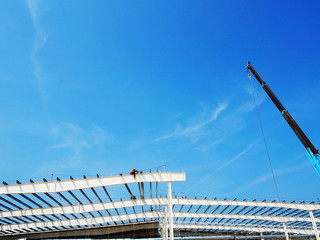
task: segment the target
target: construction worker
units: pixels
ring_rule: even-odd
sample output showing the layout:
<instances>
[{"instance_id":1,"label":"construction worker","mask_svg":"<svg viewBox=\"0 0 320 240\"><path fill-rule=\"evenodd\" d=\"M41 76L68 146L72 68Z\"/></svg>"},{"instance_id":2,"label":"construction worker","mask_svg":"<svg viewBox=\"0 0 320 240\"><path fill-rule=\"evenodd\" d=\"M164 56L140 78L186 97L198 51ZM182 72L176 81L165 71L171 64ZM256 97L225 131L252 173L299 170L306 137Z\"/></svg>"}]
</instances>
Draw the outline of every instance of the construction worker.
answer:
<instances>
[{"instance_id":1,"label":"construction worker","mask_svg":"<svg viewBox=\"0 0 320 240\"><path fill-rule=\"evenodd\" d=\"M135 168L131 170L130 174L135 176L133 177L136 178L136 174L140 172L135 169L137 168Z\"/></svg>"}]
</instances>

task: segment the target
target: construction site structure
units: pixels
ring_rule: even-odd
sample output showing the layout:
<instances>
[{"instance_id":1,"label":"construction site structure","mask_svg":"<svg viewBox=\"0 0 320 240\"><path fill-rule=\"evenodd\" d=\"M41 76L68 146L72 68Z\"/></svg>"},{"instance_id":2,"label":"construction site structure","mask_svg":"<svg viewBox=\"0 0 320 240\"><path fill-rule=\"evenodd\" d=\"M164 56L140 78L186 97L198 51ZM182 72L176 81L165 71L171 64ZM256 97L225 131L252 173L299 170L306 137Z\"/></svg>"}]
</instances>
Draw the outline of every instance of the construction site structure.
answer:
<instances>
[{"instance_id":1,"label":"construction site structure","mask_svg":"<svg viewBox=\"0 0 320 240\"><path fill-rule=\"evenodd\" d=\"M4 182L0 187L0 240L10 240L22 238L29 239L77 239L90 238L94 239L139 238L161 238L166 240L175 238L202 239L291 239L319 239L320 221L320 204L300 202L286 202L247 200L209 199L174 195L172 188L173 183L186 181L185 173L165 172L148 172L150 173L137 174L135 178L131 175L123 175L87 178L75 179L62 180L59 178L37 182L31 180L25 184L17 180L15 185Z\"/></svg>"}]
</instances>

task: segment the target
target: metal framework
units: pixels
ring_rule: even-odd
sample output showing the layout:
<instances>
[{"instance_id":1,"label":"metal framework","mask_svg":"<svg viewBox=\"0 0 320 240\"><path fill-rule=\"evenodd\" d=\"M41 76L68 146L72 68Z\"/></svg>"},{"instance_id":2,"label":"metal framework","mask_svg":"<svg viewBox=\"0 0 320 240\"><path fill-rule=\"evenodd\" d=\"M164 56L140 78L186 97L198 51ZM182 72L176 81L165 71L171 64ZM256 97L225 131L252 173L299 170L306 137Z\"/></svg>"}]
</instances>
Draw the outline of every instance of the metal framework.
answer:
<instances>
[{"instance_id":1,"label":"metal framework","mask_svg":"<svg viewBox=\"0 0 320 240\"><path fill-rule=\"evenodd\" d=\"M131 175L89 178L62 180L49 181L45 179L41 182L22 183L18 181L14 184L10 185L5 182L0 187L0 239L11 239L26 238L30 239L79 238L152 238L161 237L165 239L177 237L195 236L199 237L224 236L224 239L231 238L272 238L313 238L319 240L320 216L320 205L312 203L249 201L205 199L178 198L172 195L171 182L185 181L185 173L156 172L152 173L137 174L135 178ZM116 186L120 187L120 192L124 197L116 201L110 188ZM159 184L166 184L167 195L162 197L159 193Z\"/></svg>"}]
</instances>

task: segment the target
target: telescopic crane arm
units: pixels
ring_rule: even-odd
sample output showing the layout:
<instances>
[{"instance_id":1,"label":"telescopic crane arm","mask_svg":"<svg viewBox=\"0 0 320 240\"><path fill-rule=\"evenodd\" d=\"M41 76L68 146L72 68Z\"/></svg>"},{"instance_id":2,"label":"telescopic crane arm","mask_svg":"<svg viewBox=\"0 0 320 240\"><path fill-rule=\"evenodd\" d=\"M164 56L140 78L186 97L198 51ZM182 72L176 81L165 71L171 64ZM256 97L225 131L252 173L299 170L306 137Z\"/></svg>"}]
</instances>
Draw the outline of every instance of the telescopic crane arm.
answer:
<instances>
[{"instance_id":1,"label":"telescopic crane arm","mask_svg":"<svg viewBox=\"0 0 320 240\"><path fill-rule=\"evenodd\" d=\"M319 150L317 150L295 121L276 96L275 95L266 83L262 79L250 63L249 61L246 69L252 73L270 98L278 109L284 118L295 133L306 149L307 150L307 154L314 167L320 177L320 157Z\"/></svg>"}]
</instances>

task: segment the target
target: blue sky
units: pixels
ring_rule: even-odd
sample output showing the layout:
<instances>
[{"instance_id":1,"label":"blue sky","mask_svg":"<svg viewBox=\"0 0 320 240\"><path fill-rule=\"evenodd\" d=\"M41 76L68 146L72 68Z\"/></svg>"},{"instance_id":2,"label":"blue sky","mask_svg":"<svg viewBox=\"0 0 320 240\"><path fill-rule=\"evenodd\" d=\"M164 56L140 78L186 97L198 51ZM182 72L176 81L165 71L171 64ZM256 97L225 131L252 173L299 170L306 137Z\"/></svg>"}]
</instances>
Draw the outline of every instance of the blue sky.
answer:
<instances>
[{"instance_id":1,"label":"blue sky","mask_svg":"<svg viewBox=\"0 0 320 240\"><path fill-rule=\"evenodd\" d=\"M177 195L257 199L275 199L277 196L245 68L248 59L269 85L317 148L320 148L320 97L319 93L320 85L320 5L319 1L200 1L59 1L4 1L0 10L0 97L0 135L1 179L11 183L18 179L26 182L30 178L40 181L44 175L49 179L51 174L66 180L70 175L75 177L126 173L134 167L146 171L165 165L169 171L186 171L187 183L175 184L173 189ZM320 178L313 169L300 142L255 79L251 79L281 200L317 201L320 196Z\"/></svg>"}]
</instances>

